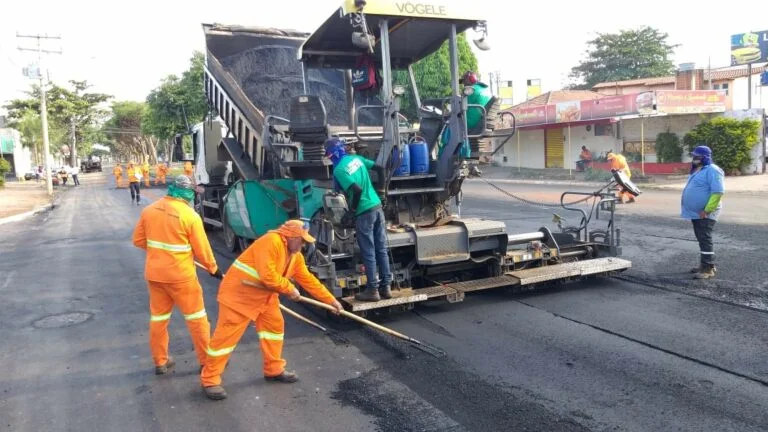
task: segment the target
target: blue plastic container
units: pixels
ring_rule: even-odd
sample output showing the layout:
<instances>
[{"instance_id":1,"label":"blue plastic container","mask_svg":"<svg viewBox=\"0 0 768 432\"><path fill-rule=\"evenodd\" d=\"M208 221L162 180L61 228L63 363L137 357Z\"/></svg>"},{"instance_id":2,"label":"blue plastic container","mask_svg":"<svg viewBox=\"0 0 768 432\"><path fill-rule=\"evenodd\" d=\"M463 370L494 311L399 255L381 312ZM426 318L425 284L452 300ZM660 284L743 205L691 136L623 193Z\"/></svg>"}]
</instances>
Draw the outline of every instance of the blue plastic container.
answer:
<instances>
[{"instance_id":1,"label":"blue plastic container","mask_svg":"<svg viewBox=\"0 0 768 432\"><path fill-rule=\"evenodd\" d=\"M410 148L410 173L413 175L418 175L427 174L429 171L429 151L426 142L422 141L417 141L408 145Z\"/></svg>"},{"instance_id":2,"label":"blue plastic container","mask_svg":"<svg viewBox=\"0 0 768 432\"><path fill-rule=\"evenodd\" d=\"M397 170L395 171L394 176L407 176L411 174L411 160L410 149L408 145L404 145L401 147L400 158L400 164Z\"/></svg>"}]
</instances>

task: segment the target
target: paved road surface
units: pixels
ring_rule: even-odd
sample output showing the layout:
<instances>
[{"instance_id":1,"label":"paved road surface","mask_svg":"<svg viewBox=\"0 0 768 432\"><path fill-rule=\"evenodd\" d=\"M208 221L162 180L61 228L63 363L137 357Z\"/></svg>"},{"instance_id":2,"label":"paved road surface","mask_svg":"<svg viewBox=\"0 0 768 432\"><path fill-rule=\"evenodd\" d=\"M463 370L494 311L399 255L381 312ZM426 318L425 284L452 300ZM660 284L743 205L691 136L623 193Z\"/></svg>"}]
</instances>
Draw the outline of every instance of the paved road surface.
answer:
<instances>
[{"instance_id":1,"label":"paved road surface","mask_svg":"<svg viewBox=\"0 0 768 432\"><path fill-rule=\"evenodd\" d=\"M131 206L128 190L115 190L97 174L83 175L83 186L63 193L58 209L15 226L0 226L0 339L0 360L5 372L0 379L0 430L23 431L123 431L230 430L315 431L364 430L403 431L532 431L765 430L768 426L768 368L765 364L768 315L760 311L619 280L593 280L524 295L496 291L471 296L461 304L417 308L416 312L384 320L387 324L444 350L448 355L437 358L354 326L332 323L333 338L287 318L285 356L303 379L293 386L266 384L261 378L257 338L250 332L239 346L224 379L231 398L220 403L207 401L199 390L194 355L182 319L176 312L171 323L171 350L179 361L175 375L154 377L147 342L147 294L142 276L143 253L130 245L130 234L141 207ZM477 191L465 200L463 213L502 218L522 230L539 223L521 219L527 210ZM209 316L214 325L217 311L214 281L201 273ZM733 223L733 236L743 248L764 240L745 236L750 226ZM658 221L637 216L635 230L651 232ZM220 265L229 266L231 256L218 254ZM145 199L156 199L163 191L145 192ZM310 312L287 301L287 305L311 316ZM681 224L676 236L689 236Z\"/></svg>"}]
</instances>

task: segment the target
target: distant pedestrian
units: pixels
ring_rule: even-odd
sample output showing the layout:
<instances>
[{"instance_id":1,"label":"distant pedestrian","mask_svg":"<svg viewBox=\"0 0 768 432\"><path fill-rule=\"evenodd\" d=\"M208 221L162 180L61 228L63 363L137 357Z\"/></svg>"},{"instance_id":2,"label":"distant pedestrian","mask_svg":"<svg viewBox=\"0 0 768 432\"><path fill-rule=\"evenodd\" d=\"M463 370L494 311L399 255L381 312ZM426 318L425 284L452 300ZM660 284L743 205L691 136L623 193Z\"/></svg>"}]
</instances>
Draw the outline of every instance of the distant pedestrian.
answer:
<instances>
[{"instance_id":1,"label":"distant pedestrian","mask_svg":"<svg viewBox=\"0 0 768 432\"><path fill-rule=\"evenodd\" d=\"M591 164L592 158L592 154L586 146L582 146L582 149L579 156L579 160L576 163L578 171L583 171Z\"/></svg>"},{"instance_id":2,"label":"distant pedestrian","mask_svg":"<svg viewBox=\"0 0 768 432\"><path fill-rule=\"evenodd\" d=\"M694 232L700 246L700 266L692 270L695 279L705 279L714 278L716 271L713 238L714 228L722 207L721 200L724 190L724 174L722 169L713 163L711 149L704 145L698 145L691 154L692 160L690 174L686 185L682 193L681 206L681 217L692 221Z\"/></svg>"},{"instance_id":3,"label":"distant pedestrian","mask_svg":"<svg viewBox=\"0 0 768 432\"><path fill-rule=\"evenodd\" d=\"M35 171L35 178L37 183L39 183L43 175L43 167L39 165Z\"/></svg>"},{"instance_id":4,"label":"distant pedestrian","mask_svg":"<svg viewBox=\"0 0 768 432\"><path fill-rule=\"evenodd\" d=\"M127 170L127 176L128 178L130 191L132 199L132 204L135 199L136 205L140 205L140 187L141 171L140 167L136 167L132 162L129 162Z\"/></svg>"},{"instance_id":5,"label":"distant pedestrian","mask_svg":"<svg viewBox=\"0 0 768 432\"><path fill-rule=\"evenodd\" d=\"M80 184L78 176L79 174L80 168L76 166L75 166L71 168L71 174L75 186L79 186Z\"/></svg>"}]
</instances>

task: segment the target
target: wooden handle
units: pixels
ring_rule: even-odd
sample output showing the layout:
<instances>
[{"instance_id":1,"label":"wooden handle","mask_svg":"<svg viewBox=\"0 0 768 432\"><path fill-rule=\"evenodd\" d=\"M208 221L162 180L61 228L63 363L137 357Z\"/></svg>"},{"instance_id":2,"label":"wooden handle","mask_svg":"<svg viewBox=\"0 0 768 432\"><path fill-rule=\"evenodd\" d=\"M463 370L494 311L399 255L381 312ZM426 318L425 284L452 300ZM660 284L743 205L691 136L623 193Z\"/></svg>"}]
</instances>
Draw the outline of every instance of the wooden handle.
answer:
<instances>
[{"instance_id":1,"label":"wooden handle","mask_svg":"<svg viewBox=\"0 0 768 432\"><path fill-rule=\"evenodd\" d=\"M294 311L288 308L281 304L280 307L281 310L295 318L308 324L319 329L324 332L328 332L326 328L306 318Z\"/></svg>"}]
</instances>

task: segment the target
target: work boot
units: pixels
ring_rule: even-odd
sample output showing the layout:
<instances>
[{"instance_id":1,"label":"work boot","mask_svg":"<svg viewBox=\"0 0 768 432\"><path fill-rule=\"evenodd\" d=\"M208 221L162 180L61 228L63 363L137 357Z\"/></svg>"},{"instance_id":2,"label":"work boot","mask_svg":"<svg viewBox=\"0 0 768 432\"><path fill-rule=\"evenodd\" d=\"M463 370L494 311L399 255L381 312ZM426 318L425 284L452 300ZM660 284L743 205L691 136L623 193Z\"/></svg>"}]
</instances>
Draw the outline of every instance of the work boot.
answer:
<instances>
[{"instance_id":1,"label":"work boot","mask_svg":"<svg viewBox=\"0 0 768 432\"><path fill-rule=\"evenodd\" d=\"M292 371L284 371L280 374L275 376L264 376L264 380L268 381L286 383L296 383L299 379L296 373Z\"/></svg>"},{"instance_id":2,"label":"work boot","mask_svg":"<svg viewBox=\"0 0 768 432\"><path fill-rule=\"evenodd\" d=\"M169 356L167 361L164 365L158 366L155 367L155 374L158 375L163 375L167 374L171 372L175 366L176 362L173 358Z\"/></svg>"},{"instance_id":3,"label":"work boot","mask_svg":"<svg viewBox=\"0 0 768 432\"><path fill-rule=\"evenodd\" d=\"M699 272L694 275L694 279L703 280L709 279L715 277L716 270L715 270L714 266L703 266L700 270Z\"/></svg>"},{"instance_id":4,"label":"work boot","mask_svg":"<svg viewBox=\"0 0 768 432\"><path fill-rule=\"evenodd\" d=\"M378 289L375 287L368 287L362 292L355 295L355 299L359 301L374 302L379 301L380 297Z\"/></svg>"},{"instance_id":5,"label":"work boot","mask_svg":"<svg viewBox=\"0 0 768 432\"><path fill-rule=\"evenodd\" d=\"M696 274L700 272L705 268L703 267L705 266L701 265L700 266L692 268L689 273ZM716 267L712 267L712 269L714 272L715 273L717 272L717 268Z\"/></svg>"},{"instance_id":6,"label":"work boot","mask_svg":"<svg viewBox=\"0 0 768 432\"><path fill-rule=\"evenodd\" d=\"M217 386L202 387L203 391L206 397L213 400L222 400L227 398L227 394L222 386L216 385Z\"/></svg>"},{"instance_id":7,"label":"work boot","mask_svg":"<svg viewBox=\"0 0 768 432\"><path fill-rule=\"evenodd\" d=\"M390 299L392 296L391 290L391 286L388 284L379 287L379 293L381 298L384 299Z\"/></svg>"}]
</instances>

